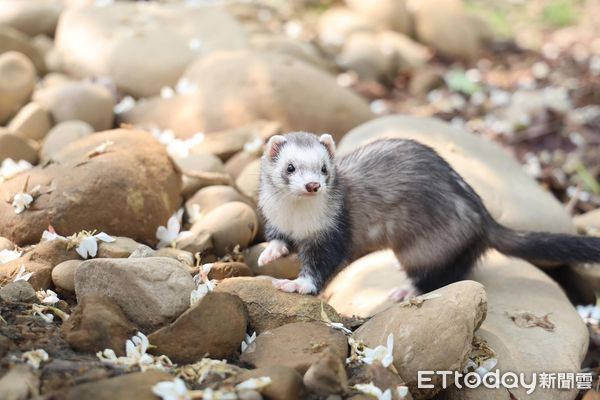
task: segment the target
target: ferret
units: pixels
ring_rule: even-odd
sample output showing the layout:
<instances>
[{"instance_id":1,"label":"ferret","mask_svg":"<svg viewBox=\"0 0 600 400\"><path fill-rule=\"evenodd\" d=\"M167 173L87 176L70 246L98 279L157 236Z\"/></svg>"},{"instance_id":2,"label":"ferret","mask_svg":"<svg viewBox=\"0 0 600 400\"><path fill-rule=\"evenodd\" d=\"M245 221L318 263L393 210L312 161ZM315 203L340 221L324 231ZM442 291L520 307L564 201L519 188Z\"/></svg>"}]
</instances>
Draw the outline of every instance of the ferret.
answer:
<instances>
[{"instance_id":1,"label":"ferret","mask_svg":"<svg viewBox=\"0 0 600 400\"><path fill-rule=\"evenodd\" d=\"M258 202L266 222L265 231L269 244L259 257L258 264L263 265L297 250L301 263L299 278L292 280L275 280L274 285L282 291L317 294L333 276L352 261L375 250L390 248L413 284L395 289L390 295L396 302L412 295L428 292L465 278L482 255L489 249L495 249L506 255L525 259L535 264L600 262L600 238L538 232L516 231L501 225L491 216L478 195L452 167L430 147L412 140L396 139L380 139L365 145L342 157L335 157L335 142L330 134L317 135L295 131L284 136L271 136L262 155Z\"/></svg>"}]
</instances>

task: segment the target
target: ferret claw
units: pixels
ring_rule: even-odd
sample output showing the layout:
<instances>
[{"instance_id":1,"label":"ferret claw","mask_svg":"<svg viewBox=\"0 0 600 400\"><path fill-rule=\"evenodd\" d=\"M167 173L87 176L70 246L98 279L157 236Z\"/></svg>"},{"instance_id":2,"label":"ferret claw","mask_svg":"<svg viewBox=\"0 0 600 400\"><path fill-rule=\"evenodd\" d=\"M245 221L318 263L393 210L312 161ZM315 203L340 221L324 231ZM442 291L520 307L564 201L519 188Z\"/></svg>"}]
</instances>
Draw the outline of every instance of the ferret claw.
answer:
<instances>
[{"instance_id":1,"label":"ferret claw","mask_svg":"<svg viewBox=\"0 0 600 400\"><path fill-rule=\"evenodd\" d=\"M283 279L277 279L273 280L273 286L282 291L290 293L296 292L302 294L311 294L316 292L316 287L310 279L301 277L293 280Z\"/></svg>"},{"instance_id":2,"label":"ferret claw","mask_svg":"<svg viewBox=\"0 0 600 400\"><path fill-rule=\"evenodd\" d=\"M417 296L420 293L410 284L400 286L393 289L388 296L391 299L396 302L401 302L406 300L411 297Z\"/></svg>"},{"instance_id":3,"label":"ferret claw","mask_svg":"<svg viewBox=\"0 0 600 400\"><path fill-rule=\"evenodd\" d=\"M274 240L269 242L268 246L263 251L260 255L258 259L258 266L262 267L263 266L289 254L289 250L284 242L278 240Z\"/></svg>"}]
</instances>

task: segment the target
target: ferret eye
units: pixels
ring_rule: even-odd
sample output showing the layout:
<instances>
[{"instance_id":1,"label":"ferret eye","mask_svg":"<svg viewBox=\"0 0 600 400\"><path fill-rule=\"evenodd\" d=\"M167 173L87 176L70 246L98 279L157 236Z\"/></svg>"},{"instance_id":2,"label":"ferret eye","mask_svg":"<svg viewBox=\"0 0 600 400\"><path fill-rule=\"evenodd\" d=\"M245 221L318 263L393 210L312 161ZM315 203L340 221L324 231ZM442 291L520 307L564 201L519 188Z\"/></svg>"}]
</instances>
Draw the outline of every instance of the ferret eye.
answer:
<instances>
[{"instance_id":1,"label":"ferret eye","mask_svg":"<svg viewBox=\"0 0 600 400\"><path fill-rule=\"evenodd\" d=\"M291 164L288 164L287 168L287 172L291 174L292 173L295 171L295 167Z\"/></svg>"},{"instance_id":2,"label":"ferret eye","mask_svg":"<svg viewBox=\"0 0 600 400\"><path fill-rule=\"evenodd\" d=\"M328 172L326 165L323 165L321 169L321 171L323 174L327 174Z\"/></svg>"}]
</instances>

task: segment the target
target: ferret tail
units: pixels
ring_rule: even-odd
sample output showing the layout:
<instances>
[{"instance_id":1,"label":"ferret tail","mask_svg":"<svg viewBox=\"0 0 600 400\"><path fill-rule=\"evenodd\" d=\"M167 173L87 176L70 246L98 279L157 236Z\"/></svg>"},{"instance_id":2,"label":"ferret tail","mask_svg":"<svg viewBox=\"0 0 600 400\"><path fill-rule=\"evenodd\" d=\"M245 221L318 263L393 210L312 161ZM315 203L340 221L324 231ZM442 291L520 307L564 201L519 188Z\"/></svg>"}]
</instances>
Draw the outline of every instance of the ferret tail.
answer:
<instances>
[{"instance_id":1,"label":"ferret tail","mask_svg":"<svg viewBox=\"0 0 600 400\"><path fill-rule=\"evenodd\" d=\"M490 247L494 248L505 255L521 258L534 263L568 264L573 263L600 263L600 238L584 236L540 232L518 231L502 226L494 221L491 227L489 238Z\"/></svg>"}]
</instances>

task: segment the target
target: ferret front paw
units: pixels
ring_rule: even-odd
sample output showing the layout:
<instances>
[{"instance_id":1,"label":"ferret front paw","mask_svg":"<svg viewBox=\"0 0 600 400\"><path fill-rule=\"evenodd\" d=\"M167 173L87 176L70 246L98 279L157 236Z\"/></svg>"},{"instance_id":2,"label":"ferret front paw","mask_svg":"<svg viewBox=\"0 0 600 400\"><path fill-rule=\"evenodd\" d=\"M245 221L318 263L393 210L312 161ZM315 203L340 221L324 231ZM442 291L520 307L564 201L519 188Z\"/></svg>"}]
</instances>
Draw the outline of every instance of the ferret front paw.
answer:
<instances>
[{"instance_id":1,"label":"ferret front paw","mask_svg":"<svg viewBox=\"0 0 600 400\"><path fill-rule=\"evenodd\" d=\"M293 280L283 279L277 279L273 280L273 286L282 291L291 293L296 292L302 294L316 294L317 290L315 285L310 278L302 277Z\"/></svg>"},{"instance_id":2,"label":"ferret front paw","mask_svg":"<svg viewBox=\"0 0 600 400\"><path fill-rule=\"evenodd\" d=\"M285 242L278 240L272 240L265 249L260 255L258 259L258 266L262 267L263 266L289 254L289 250Z\"/></svg>"},{"instance_id":3,"label":"ferret front paw","mask_svg":"<svg viewBox=\"0 0 600 400\"><path fill-rule=\"evenodd\" d=\"M407 285L400 286L393 289L388 296L391 299L396 302L401 302L406 300L412 297L419 295L419 291L411 284L405 284Z\"/></svg>"}]
</instances>

